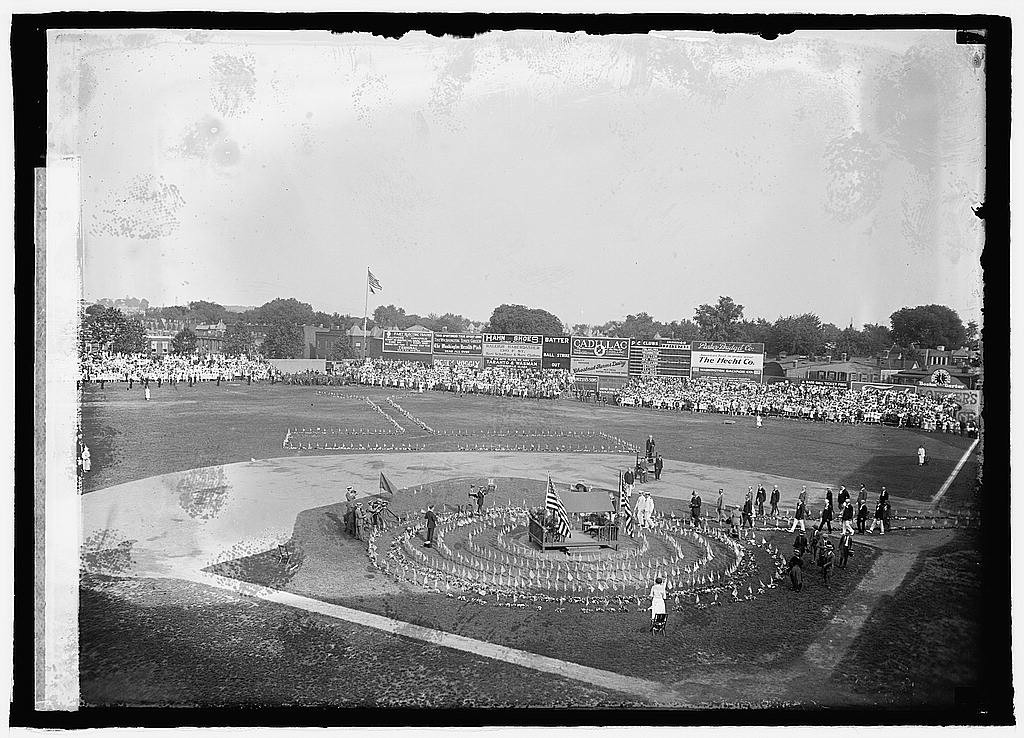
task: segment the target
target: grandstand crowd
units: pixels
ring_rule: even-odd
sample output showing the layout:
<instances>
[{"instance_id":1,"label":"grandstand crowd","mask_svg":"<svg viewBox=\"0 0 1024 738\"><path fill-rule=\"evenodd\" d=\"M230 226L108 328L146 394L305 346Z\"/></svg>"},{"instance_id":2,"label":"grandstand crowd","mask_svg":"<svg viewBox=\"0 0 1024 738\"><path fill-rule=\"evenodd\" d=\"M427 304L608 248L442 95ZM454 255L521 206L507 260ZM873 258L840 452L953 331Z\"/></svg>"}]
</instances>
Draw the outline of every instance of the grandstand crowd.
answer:
<instances>
[{"instance_id":1,"label":"grandstand crowd","mask_svg":"<svg viewBox=\"0 0 1024 738\"><path fill-rule=\"evenodd\" d=\"M262 359L217 355L196 356L170 355L156 359L140 354L118 354L103 356L93 356L84 358L80 369L82 380L101 383L112 382L124 382L128 384L154 382L177 382L224 381L238 378L253 381L270 380L278 375L270 364Z\"/></svg>"},{"instance_id":2,"label":"grandstand crowd","mask_svg":"<svg viewBox=\"0 0 1024 738\"><path fill-rule=\"evenodd\" d=\"M865 389L859 390L815 384L782 382L763 384L706 378L645 378L630 378L614 399L618 405L765 417L782 417L824 422L849 423L880 423L950 433L977 432L972 423L958 419L959 405L951 396L937 400L896 387L890 390Z\"/></svg>"},{"instance_id":3,"label":"grandstand crowd","mask_svg":"<svg viewBox=\"0 0 1024 738\"><path fill-rule=\"evenodd\" d=\"M444 391L460 394L478 394L551 399L557 398L570 389L571 375L566 370L501 367L488 367L484 368L461 362L437 362L431 365L400 361L372 360L362 364L345 368L355 382L363 385Z\"/></svg>"},{"instance_id":4,"label":"grandstand crowd","mask_svg":"<svg viewBox=\"0 0 1024 738\"><path fill-rule=\"evenodd\" d=\"M502 367L484 367L457 361L426 363L378 359L335 365L333 374L280 372L263 358L170 355L157 358L140 355L115 355L84 358L81 368L82 380L95 382L158 383L229 381L235 379L297 385L351 385L530 398L555 399L572 392L582 398L585 393L574 389L574 376L567 370ZM896 387L891 390L854 390L836 386L783 382L764 384L724 379L643 377L630 379L610 400L618 405L738 416L779 417L838 423L878 423L950 433L977 435L975 423L957 417L960 407L951 396L937 400Z\"/></svg>"}]
</instances>

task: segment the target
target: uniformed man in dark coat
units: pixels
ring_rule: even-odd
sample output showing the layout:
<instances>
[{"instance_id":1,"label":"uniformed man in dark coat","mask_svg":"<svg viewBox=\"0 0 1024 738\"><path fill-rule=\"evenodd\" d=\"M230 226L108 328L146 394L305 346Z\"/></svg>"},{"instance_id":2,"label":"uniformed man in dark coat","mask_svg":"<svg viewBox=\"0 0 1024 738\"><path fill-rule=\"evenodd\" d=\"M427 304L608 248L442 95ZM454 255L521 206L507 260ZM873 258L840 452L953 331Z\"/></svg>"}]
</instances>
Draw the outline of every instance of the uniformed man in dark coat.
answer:
<instances>
[{"instance_id":1,"label":"uniformed man in dark coat","mask_svg":"<svg viewBox=\"0 0 1024 738\"><path fill-rule=\"evenodd\" d=\"M656 454L654 465L655 479L660 481L660 477L663 469L663 460L660 454Z\"/></svg>"},{"instance_id":2,"label":"uniformed man in dark coat","mask_svg":"<svg viewBox=\"0 0 1024 738\"><path fill-rule=\"evenodd\" d=\"M794 542L794 552L798 554L802 558L805 554L808 548L808 540L804 531L800 530L797 534L797 536Z\"/></svg>"},{"instance_id":3,"label":"uniformed man in dark coat","mask_svg":"<svg viewBox=\"0 0 1024 738\"><path fill-rule=\"evenodd\" d=\"M844 484L841 487L836 500L838 509L842 509L846 501L850 499L850 495Z\"/></svg>"},{"instance_id":4,"label":"uniformed man in dark coat","mask_svg":"<svg viewBox=\"0 0 1024 738\"><path fill-rule=\"evenodd\" d=\"M432 547L437 521L434 511L434 505L430 505L427 509L425 516L427 527L427 540L424 545L427 547Z\"/></svg>"}]
</instances>

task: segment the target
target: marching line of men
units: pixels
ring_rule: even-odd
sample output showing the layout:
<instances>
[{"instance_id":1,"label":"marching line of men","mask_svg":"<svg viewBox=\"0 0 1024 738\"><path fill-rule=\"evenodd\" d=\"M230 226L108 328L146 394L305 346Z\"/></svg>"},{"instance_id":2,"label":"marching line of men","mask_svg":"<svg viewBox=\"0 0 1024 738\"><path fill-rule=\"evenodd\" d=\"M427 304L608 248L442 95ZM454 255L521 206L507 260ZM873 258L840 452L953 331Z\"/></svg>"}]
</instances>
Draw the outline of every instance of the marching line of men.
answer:
<instances>
[{"instance_id":1,"label":"marching line of men","mask_svg":"<svg viewBox=\"0 0 1024 738\"><path fill-rule=\"evenodd\" d=\"M852 535L873 533L877 525L882 536L890 525L891 507L886 486L881 487L870 527L866 524L869 517L868 489L862 483L855 502L845 485L841 485L838 495L834 498L832 488L826 488L824 503L814 528L834 533L833 524L838 512L838 528L840 533ZM715 521L722 526L729 526L731 535L738 536L741 529L753 527L755 518L766 519L781 517L779 509L781 490L775 484L769 494L763 484L759 484L756 490L749 485L742 505L730 505L725 502L725 491L720 487L715 506ZM630 501L638 528L652 527L655 503L650 493L644 490L636 490L638 496L634 504L632 500L636 478L627 470L623 477L626 499ZM795 532L798 527L805 532L810 515L807 499L807 486L803 485L799 494L792 515L789 533ZM702 499L696 490L692 490L689 505L691 522L698 527L706 527ZM766 501L771 506L766 515Z\"/></svg>"}]
</instances>

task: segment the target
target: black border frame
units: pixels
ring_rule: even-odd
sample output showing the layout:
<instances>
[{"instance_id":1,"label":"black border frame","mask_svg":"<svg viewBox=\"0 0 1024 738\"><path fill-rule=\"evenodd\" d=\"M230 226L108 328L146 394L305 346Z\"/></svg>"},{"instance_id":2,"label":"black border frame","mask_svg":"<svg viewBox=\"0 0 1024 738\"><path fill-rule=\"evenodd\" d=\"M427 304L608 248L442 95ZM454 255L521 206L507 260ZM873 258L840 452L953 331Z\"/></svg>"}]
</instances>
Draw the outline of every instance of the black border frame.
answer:
<instances>
[{"instance_id":1,"label":"black border frame","mask_svg":"<svg viewBox=\"0 0 1024 738\"><path fill-rule=\"evenodd\" d=\"M982 537L984 610L985 698L953 709L827 709L643 710L439 709L423 710L351 708L85 708L73 713L41 712L34 709L33 433L33 400L23 391L16 401L15 491L14 670L10 725L43 728L226 726L460 726L715 725L895 725L996 725L1013 724L1010 633L1009 376L1009 314L1010 18L995 15L675 14L407 13L126 12L114 11L13 15L11 34L15 146L15 376L30 377L34 370L32 350L34 313L34 168L46 165L46 30L64 28L93 29L101 28L318 29L339 33L361 31L396 39L409 30L464 37L491 30L537 29L598 35L640 33L656 30L688 30L751 34L770 40L797 30L946 29L957 32L960 43L983 43L986 48L986 197L976 214L985 220L983 333L986 374L983 420L986 433L984 468L985 533Z\"/></svg>"}]
</instances>

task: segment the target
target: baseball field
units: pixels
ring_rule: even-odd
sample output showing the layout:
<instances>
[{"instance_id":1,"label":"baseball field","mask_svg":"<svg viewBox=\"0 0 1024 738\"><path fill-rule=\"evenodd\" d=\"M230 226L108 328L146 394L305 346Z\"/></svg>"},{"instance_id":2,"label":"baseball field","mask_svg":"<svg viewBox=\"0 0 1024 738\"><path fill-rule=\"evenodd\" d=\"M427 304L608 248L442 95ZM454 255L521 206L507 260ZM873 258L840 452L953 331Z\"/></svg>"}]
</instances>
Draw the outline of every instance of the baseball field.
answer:
<instances>
[{"instance_id":1,"label":"baseball field","mask_svg":"<svg viewBox=\"0 0 1024 738\"><path fill-rule=\"evenodd\" d=\"M879 715L909 710L974 711L983 705L981 561L977 527L976 467L971 438L892 428L771 420L758 430L750 418L616 407L570 400L547 401L347 387L254 386L227 384L154 388L148 403L138 388L86 386L82 401L82 434L92 453L92 470L83 477L84 550L80 618L81 692L88 705L194 705L494 708L650 707L728 709L883 708ZM684 520L694 489L708 504L722 487L728 504L740 504L748 486L779 484L784 514L804 485L814 508L828 487L868 488L872 505L882 484L890 491L897 517L917 520L912 529L855 537L854 556L826 580L812 562L802 591L794 592L773 563L793 550L787 520L760 518L728 587L717 581L670 599L666 632L651 635L646 602L602 588L562 602L472 595L384 570L340 525L346 485L372 496L381 471L400 488L391 507L414 526L428 503L443 511L467 504L467 486L494 477L498 490L487 506L494 511L541 503L548 475L561 487L578 480L611 489L649 435L666 461L662 479L645 484L665 518ZM918 446L926 446L929 463L917 465Z\"/></svg>"}]
</instances>

